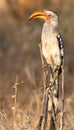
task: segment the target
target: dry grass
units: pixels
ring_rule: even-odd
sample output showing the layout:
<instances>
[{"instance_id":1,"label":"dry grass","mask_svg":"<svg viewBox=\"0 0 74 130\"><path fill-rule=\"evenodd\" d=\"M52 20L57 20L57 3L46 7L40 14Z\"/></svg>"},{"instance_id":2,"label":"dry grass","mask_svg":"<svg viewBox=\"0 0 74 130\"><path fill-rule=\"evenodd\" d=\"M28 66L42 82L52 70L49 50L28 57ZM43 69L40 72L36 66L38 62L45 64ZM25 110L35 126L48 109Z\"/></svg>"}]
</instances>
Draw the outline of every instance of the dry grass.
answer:
<instances>
[{"instance_id":1,"label":"dry grass","mask_svg":"<svg viewBox=\"0 0 74 130\"><path fill-rule=\"evenodd\" d=\"M61 32L63 35L65 43L65 110L66 112L64 116L65 120L64 130L74 130L74 100L73 102L74 96L74 79L73 81L74 73L74 42L73 44L74 38L74 21L73 23L74 15L74 7L73 9L74 0L70 1L66 0L63 2L63 6L57 6L60 4L54 4L54 1L50 0L48 5L48 0L46 1L36 1L36 0L31 3L31 1L29 0L29 2L21 0L15 0L19 2L17 8L14 8L15 4L8 5L7 1L9 0L0 0L0 7L0 130L14 130L14 122L13 113L11 109L14 105L11 95L14 95L14 91L11 86L15 84L16 75L18 75L19 79L17 82L19 83L17 95L16 108L16 119L15 123L16 127L16 130L35 130L35 129L37 125L41 109L41 105L43 94L42 96L43 91L41 83L41 64L39 52L38 48L38 44L40 41L41 27L42 23L38 21L36 22L29 22L28 19L29 15L33 12L31 11L44 8L52 9L56 9L56 11L59 11L60 23L60 28ZM57 118L57 124L59 124L58 121L59 123L60 112ZM3 3L1 7L1 1ZM3 2L5 1L5 5Z\"/></svg>"},{"instance_id":2,"label":"dry grass","mask_svg":"<svg viewBox=\"0 0 74 130\"><path fill-rule=\"evenodd\" d=\"M21 103L20 102L18 99L18 96L21 96L17 94L19 94L19 89L21 82L19 82L17 75L16 78L14 85L12 86L14 90L14 92L12 96L10 97L13 98L12 103L11 102L9 103L13 105L12 106L9 111L8 107L6 105L6 108L2 110L0 110L0 130L11 130L9 129L14 130L35 130L37 127L40 114L41 110L41 106L43 97L43 87L39 89L35 90L33 90L31 95L30 98L30 102L23 106L17 105ZM74 110L71 109L71 104L72 100L74 97L74 95L72 95L72 96L66 99L65 101L64 118L64 129L62 130L74 130ZM61 116L61 112L59 112L56 118L56 122L57 128L59 130L59 129L60 121L59 123ZM61 107L61 102L59 99L59 101ZM11 108L13 107L14 109ZM35 80L34 78L33 80ZM17 88L17 92L16 90Z\"/></svg>"},{"instance_id":3,"label":"dry grass","mask_svg":"<svg viewBox=\"0 0 74 130\"><path fill-rule=\"evenodd\" d=\"M27 108L19 108L17 107L15 116L16 120L14 120L12 112L12 109L11 112L11 117L8 117L10 116L6 113L9 113L6 111L8 111L7 109L3 110L0 110L0 130L15 130L16 127L16 130L34 130L36 129L39 118L41 106L42 94L41 90L37 91L39 92L35 91L34 91L32 96L30 100L31 101L30 104L27 105ZM64 118L64 130L74 130L74 109L73 111L71 110L65 109ZM61 114L61 112L60 112L57 117L56 123L58 130L59 130L59 123L61 122L59 122ZM15 124L15 129L14 126L14 122ZM17 101L16 104L17 106Z\"/></svg>"}]
</instances>

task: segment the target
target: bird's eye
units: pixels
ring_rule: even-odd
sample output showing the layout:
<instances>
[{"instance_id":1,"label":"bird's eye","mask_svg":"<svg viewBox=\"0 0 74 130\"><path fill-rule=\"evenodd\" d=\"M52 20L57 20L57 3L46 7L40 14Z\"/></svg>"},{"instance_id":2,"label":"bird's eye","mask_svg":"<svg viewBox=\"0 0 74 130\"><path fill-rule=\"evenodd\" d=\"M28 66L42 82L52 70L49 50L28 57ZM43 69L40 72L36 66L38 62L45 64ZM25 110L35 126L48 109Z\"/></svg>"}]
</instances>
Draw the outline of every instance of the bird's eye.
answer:
<instances>
[{"instance_id":1,"label":"bird's eye","mask_svg":"<svg viewBox=\"0 0 74 130\"><path fill-rule=\"evenodd\" d=\"M48 14L49 17L51 17L51 14Z\"/></svg>"}]
</instances>

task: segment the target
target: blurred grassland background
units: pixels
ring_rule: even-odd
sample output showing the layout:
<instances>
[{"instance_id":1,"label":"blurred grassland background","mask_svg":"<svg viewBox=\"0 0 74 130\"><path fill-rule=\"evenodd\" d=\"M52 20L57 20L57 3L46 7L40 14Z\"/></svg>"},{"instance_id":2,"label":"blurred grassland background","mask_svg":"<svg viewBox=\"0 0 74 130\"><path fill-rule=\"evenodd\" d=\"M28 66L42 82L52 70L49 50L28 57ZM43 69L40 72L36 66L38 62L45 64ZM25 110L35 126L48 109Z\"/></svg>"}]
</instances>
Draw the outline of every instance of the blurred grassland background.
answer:
<instances>
[{"instance_id":1,"label":"blurred grassland background","mask_svg":"<svg viewBox=\"0 0 74 130\"><path fill-rule=\"evenodd\" d=\"M41 63L39 50L38 45L39 41L40 43L41 32L43 21L39 20L30 21L28 20L29 16L33 11L46 9L53 10L57 12L59 16L59 29L61 33L64 40L65 48L65 107L67 107L67 109L74 110L74 0L0 0L0 110L5 110L11 119L12 113L11 107L13 106L13 101L11 97L13 91L12 87L15 82L16 78L16 75L18 75L18 81L19 85L18 87L17 104L17 108L23 109L24 113L27 109L29 109L33 94L33 91L36 91L35 100L33 104L34 109L39 110L38 106L40 99L38 101L39 95L36 93L40 90L41 86Z\"/></svg>"}]
</instances>

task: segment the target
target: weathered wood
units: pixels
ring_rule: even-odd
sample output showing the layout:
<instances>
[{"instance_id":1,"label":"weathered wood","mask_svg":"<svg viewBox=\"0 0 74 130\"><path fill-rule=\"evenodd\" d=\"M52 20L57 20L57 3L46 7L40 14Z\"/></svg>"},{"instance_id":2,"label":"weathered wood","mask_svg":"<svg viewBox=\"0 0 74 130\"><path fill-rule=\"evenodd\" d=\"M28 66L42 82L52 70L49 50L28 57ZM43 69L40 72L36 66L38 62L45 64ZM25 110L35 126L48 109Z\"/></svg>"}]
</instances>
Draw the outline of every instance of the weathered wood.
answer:
<instances>
[{"instance_id":1,"label":"weathered wood","mask_svg":"<svg viewBox=\"0 0 74 130\"><path fill-rule=\"evenodd\" d=\"M58 104L58 97L59 96L55 97L54 92L55 89L57 89L56 92L57 90L57 95L59 95L59 89L57 88L54 89L54 88L55 87L53 83L51 88L50 83L50 78L52 74L49 70L49 69L46 63L45 62L42 52L42 49L41 44L38 44L39 46L40 53L42 65L42 84L44 88L44 92L42 105L40 118L39 119L37 130L59 130L63 130L63 118L64 102L64 62L63 60L62 71L62 111L60 115L59 122L60 122L59 127L59 129L57 127L56 120L55 105L56 104L55 99L57 102ZM56 81L56 77L55 79L54 83L55 81L55 85L56 83L59 87L59 74L57 78L58 78L57 84Z\"/></svg>"}]
</instances>

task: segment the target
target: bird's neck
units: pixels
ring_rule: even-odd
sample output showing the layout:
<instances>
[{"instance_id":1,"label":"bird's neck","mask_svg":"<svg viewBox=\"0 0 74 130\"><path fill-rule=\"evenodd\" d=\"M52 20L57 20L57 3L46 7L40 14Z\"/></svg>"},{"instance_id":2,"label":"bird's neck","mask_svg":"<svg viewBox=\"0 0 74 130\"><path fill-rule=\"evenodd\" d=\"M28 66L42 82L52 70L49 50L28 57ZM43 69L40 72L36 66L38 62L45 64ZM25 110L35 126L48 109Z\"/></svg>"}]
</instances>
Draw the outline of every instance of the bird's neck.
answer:
<instances>
[{"instance_id":1,"label":"bird's neck","mask_svg":"<svg viewBox=\"0 0 74 130\"><path fill-rule=\"evenodd\" d=\"M43 26L42 33L42 37L41 38L42 42L47 42L47 40L53 36L54 32L56 29L57 28L52 28L54 27L48 24L49 23L44 23Z\"/></svg>"},{"instance_id":2,"label":"bird's neck","mask_svg":"<svg viewBox=\"0 0 74 130\"><path fill-rule=\"evenodd\" d=\"M53 24L50 24L46 22L43 24L43 30L46 31L53 33L55 29L56 31L57 27L52 25Z\"/></svg>"}]
</instances>

